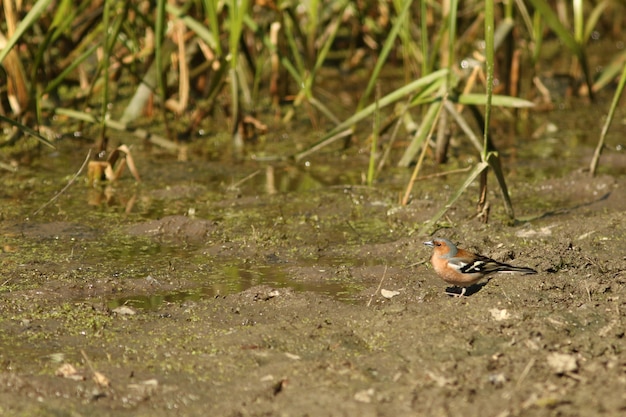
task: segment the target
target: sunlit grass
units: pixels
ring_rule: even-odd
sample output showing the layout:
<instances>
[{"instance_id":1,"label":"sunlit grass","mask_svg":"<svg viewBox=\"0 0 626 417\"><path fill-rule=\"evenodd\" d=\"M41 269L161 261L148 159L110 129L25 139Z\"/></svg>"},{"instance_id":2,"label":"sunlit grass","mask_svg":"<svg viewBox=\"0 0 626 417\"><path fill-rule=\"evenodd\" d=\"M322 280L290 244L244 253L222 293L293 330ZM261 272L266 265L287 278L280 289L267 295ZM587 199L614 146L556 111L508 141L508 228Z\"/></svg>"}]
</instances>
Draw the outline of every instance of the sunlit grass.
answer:
<instances>
[{"instance_id":1,"label":"sunlit grass","mask_svg":"<svg viewBox=\"0 0 626 417\"><path fill-rule=\"evenodd\" d=\"M433 159L442 164L448 156L450 123L458 125L481 159L462 187L479 177L485 187L487 168L494 173L503 195L508 216L514 217L496 145L499 139L489 137L492 107L530 108L532 92L514 86L499 92L493 91L497 59L509 59L505 46L512 46L529 68L527 78L541 71L546 39L556 37L564 47L561 52L578 65L565 69L587 87L579 93L592 99L595 92L623 77L626 54L616 53L595 80L588 66L591 34L599 27L613 27L611 12L624 12L624 5L606 0L561 2L561 14L546 0L467 1L445 0L438 2L407 0L364 2L341 1L267 2L203 0L176 5L160 0L150 7L145 3L104 0L100 3L40 0L22 2L22 10L3 9L0 13L0 60L9 81L0 91L0 117L14 129L5 143L14 144L24 132L50 146L51 141L36 132L59 112L98 131L96 147L106 148L107 129L130 130L137 136L173 151L179 150L177 133L168 121L179 118L193 119L197 125L221 108L227 121L222 127L232 135L232 153L245 157L249 128L247 119L270 113L266 123L279 128L294 123L309 123L320 139L287 155L297 162L343 140L343 146L372 138L365 182L373 186L381 167L392 164L407 167L418 161L412 177L416 178L435 141ZM321 93L324 81L320 74L332 68L339 79L358 71L363 82L351 108L345 108L336 100L327 100ZM393 139L400 135L405 116L416 121L417 128L407 134L407 146L395 155L381 131L394 123ZM136 134L132 125L144 115L160 120L161 131ZM390 66L401 66L400 77L391 88L382 81ZM415 184L411 179L401 203L408 204ZM475 119L481 126L476 133L468 119ZM461 67L471 61L475 68L466 72ZM502 63L508 69L521 64L510 61ZM382 87L380 95L373 94L377 85Z\"/></svg>"},{"instance_id":2,"label":"sunlit grass","mask_svg":"<svg viewBox=\"0 0 626 417\"><path fill-rule=\"evenodd\" d=\"M616 90L607 116L600 135L597 146L590 164L589 171L591 176L595 175L598 165L601 153L605 143L605 139L614 117L617 108L623 92L624 87L626 83L626 64L624 64L622 73Z\"/></svg>"},{"instance_id":3,"label":"sunlit grass","mask_svg":"<svg viewBox=\"0 0 626 417\"><path fill-rule=\"evenodd\" d=\"M317 1L300 4L284 2L267 7L254 6L249 2L203 0L194 6L187 4L181 9L159 0L153 10L134 3L103 2L101 9L89 10L90 2L61 1L55 6L48 0L39 0L26 7L29 12L19 21L0 53L0 63L19 42L35 54L20 54L21 64L31 72L17 75L25 79L34 101L25 112L38 108L39 93L55 93L64 84L71 85L80 73L88 75L89 90L99 94L100 120L106 118L108 102L119 105L108 89L113 63L124 72L133 69L132 76L142 80L136 87L148 86L149 92L158 95L157 105L162 107L171 97L184 91L171 85L172 76L196 77L205 76L212 88L196 91L213 101L224 95L229 97L233 131L241 112L250 111L241 104L250 97L251 79L257 86L267 82L268 72L256 67L254 77L244 77L251 64L270 62L270 54L277 54L285 71L278 83L297 87L285 121L290 120L300 104L305 100L326 118L336 124L336 114L316 95L317 73L326 64L330 51L334 50L336 37L342 27L354 33L361 24L362 36L369 36L365 26L376 19L376 12L388 20L375 28L382 31L381 42L366 53L376 59L355 109L356 114L372 101L372 92L392 53L399 53L407 80L424 77L438 68L458 68L457 51L467 50L460 28L456 26L458 12L463 6L464 22L472 21L467 12L477 13L483 10L484 1L467 2L445 1L440 4L414 1L374 2L361 11L357 4L347 1L328 3ZM534 9L530 12L522 1L503 1L504 17L496 17L496 26L503 19L519 19L525 23L526 33L533 55L540 56L541 40L548 32L542 29L544 21L586 68L585 46L593 29L602 21L604 10L615 6L604 0L590 8L580 1L573 2L571 10L574 26L571 32L545 0L531 0ZM173 66L166 63L173 54L180 61L190 60L196 43L209 65L197 73L191 67L187 74L180 73L185 66ZM53 50L67 37L79 32L81 38L71 40L69 55L76 57L61 68L55 68L55 57L44 50ZM269 47L269 25L277 22L282 40L272 51ZM171 29L179 19L187 29L184 40L175 39L180 34ZM456 79L452 72L448 72L448 90L455 88ZM154 77L145 77L153 60L156 66ZM40 78L41 65L52 78ZM96 58L98 66L90 69L86 63ZM256 108L261 103L245 102L247 106ZM172 40L177 47L173 51L166 40ZM589 82L589 72L584 70L585 80ZM41 32L45 34L43 42L38 41ZM88 93L83 100L95 98ZM184 111L192 111L193 102ZM114 9L116 18L108 17ZM307 111L311 120L316 116ZM248 62L242 65L244 54ZM283 78L288 73L293 80ZM374 17L367 21L368 12ZM370 40L365 49L373 46ZM90 27L81 27L89 21Z\"/></svg>"}]
</instances>

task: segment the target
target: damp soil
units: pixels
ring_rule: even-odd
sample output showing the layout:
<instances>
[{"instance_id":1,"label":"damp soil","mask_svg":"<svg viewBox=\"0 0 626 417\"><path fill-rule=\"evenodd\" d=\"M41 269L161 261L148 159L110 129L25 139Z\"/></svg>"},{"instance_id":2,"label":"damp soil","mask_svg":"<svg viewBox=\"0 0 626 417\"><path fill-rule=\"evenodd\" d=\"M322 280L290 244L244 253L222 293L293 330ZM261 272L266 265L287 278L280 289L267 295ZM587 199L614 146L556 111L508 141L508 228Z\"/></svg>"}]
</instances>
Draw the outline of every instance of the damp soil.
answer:
<instances>
[{"instance_id":1,"label":"damp soil","mask_svg":"<svg viewBox=\"0 0 626 417\"><path fill-rule=\"evenodd\" d=\"M464 173L429 179L416 186L410 204L402 208L397 199L411 172L389 169L374 188L358 185L367 160L357 154L350 157L325 156L301 166L247 162L234 165L195 159L184 163L137 151L137 166L151 166L140 186L127 175L111 186L93 189L80 182L36 215L32 215L72 176L67 167L80 165L80 156L71 164L50 158L32 169L51 173L46 179L32 180L33 172L19 172L4 181L0 228L3 236L0 288L0 415L109 416L412 416L416 415L535 416L623 415L626 410L626 185L624 152L610 152L603 166L609 170L593 178L573 168L564 173L539 175L537 165L505 165L518 222L508 225L497 189L490 190L491 221L486 225L475 220L476 185L471 187L449 211L435 234L501 261L537 269L538 275L498 276L472 289L469 296L455 297L431 269L422 226L464 181ZM583 158L573 157L575 167L592 153L589 147ZM563 161L545 160L563 169ZM430 173L442 170L432 164Z\"/></svg>"}]
</instances>

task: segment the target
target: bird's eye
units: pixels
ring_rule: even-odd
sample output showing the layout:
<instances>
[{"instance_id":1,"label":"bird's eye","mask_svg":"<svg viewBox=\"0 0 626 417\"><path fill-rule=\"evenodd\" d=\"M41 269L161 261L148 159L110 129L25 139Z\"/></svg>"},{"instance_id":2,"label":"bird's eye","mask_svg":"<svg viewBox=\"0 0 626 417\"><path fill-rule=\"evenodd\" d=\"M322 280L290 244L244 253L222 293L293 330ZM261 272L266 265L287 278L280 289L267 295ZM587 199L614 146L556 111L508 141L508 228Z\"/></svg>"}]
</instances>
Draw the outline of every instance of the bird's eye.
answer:
<instances>
[{"instance_id":1,"label":"bird's eye","mask_svg":"<svg viewBox=\"0 0 626 417\"><path fill-rule=\"evenodd\" d=\"M435 242L435 246L441 246L441 243L439 242Z\"/></svg>"}]
</instances>

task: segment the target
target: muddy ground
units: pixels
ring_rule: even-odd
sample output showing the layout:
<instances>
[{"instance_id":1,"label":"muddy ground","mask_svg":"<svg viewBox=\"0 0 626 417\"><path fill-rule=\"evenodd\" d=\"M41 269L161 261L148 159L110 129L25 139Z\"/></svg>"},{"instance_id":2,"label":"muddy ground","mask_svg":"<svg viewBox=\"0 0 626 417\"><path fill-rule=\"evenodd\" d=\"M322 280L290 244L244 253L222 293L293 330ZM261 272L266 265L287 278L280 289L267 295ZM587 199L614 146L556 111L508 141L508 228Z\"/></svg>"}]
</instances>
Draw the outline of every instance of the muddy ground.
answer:
<instances>
[{"instance_id":1,"label":"muddy ground","mask_svg":"<svg viewBox=\"0 0 626 417\"><path fill-rule=\"evenodd\" d=\"M497 276L465 298L450 297L426 261L431 256L418 226L434 214L462 181L463 175L429 180L430 192L417 188L408 207L397 205L399 187L380 185L375 188L323 184L296 190L315 175L307 174L290 187L296 191L264 193L262 181L233 187L226 181L218 188L186 179L186 174L201 167L192 163L180 165L182 173L159 186L159 164L151 174L155 188L137 188L126 178L112 190L85 198L85 186L75 187L37 216L28 215L42 204L31 195L53 195L20 178L4 189L0 293L0 415L57 416L452 416L617 416L626 414L626 213L626 178L604 175L590 180L585 173L571 173L550 180L509 176L518 222L507 226L498 193L491 190L491 222L486 226L473 219L475 186L451 210L436 233L496 259L539 270L536 276ZM280 165L272 175L290 177L294 168ZM60 178L49 187L58 190L67 179ZM238 167L241 173L265 167Z\"/></svg>"}]
</instances>

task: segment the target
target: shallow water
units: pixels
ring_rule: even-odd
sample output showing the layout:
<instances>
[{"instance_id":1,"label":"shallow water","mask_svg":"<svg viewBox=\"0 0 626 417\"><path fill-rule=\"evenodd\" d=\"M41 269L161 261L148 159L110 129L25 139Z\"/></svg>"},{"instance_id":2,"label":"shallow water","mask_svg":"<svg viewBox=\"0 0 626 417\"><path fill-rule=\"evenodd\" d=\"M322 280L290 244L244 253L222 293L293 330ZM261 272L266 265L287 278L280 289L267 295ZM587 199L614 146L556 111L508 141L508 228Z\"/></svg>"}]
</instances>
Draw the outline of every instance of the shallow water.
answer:
<instances>
[{"instance_id":1,"label":"shallow water","mask_svg":"<svg viewBox=\"0 0 626 417\"><path fill-rule=\"evenodd\" d=\"M171 156L136 146L132 152L142 177L142 183L135 183L128 172L116 182L105 186L87 187L83 176L56 200L37 215L33 214L60 190L82 162L87 150L70 143L59 143L59 150L44 149L36 163L13 174L5 174L2 215L5 238L5 291L37 287L41 282L13 278L11 274L24 274L24 270L63 269L93 271L95 279L153 280L152 285L139 285L139 293L107 295L107 305L131 304L138 307L155 308L162 302L192 300L237 292L262 284L319 292L349 301L364 288L344 275L334 281L332 274L317 282L294 279L288 267L298 266L333 270L354 265L350 254L341 255L341 247L362 243L388 242L405 230L396 226L387 214L398 209L397 198L408 180L411 171L390 167L384 170L373 190L362 186L368 158L356 148L339 156L330 147L300 163L246 161L234 164L228 159L208 162L192 156L191 161L179 162ZM532 115L529 124L535 133L529 137L505 141L500 148L514 202L519 189L548 180L588 167L604 110L601 106L571 106L567 109ZM626 152L621 141L624 125L617 125L609 135L599 172L619 177L626 174ZM447 178L419 182L413 191L414 198L428 205L441 205L440 196L456 188L464 173ZM548 210L556 202L543 198L542 191L536 195L525 192L534 202L521 203L520 218L529 212L528 206ZM157 230L141 230L148 221L183 215L189 219L189 224L156 224ZM455 148L459 166L470 164L477 159L469 146ZM579 191L560 192L559 205L561 209L578 204ZM277 155L288 153L282 143L269 143L264 153ZM423 174L446 170L447 166L437 167L429 163ZM295 239L301 247L283 247L279 241ZM159 285L173 274L177 276L175 282L160 290ZM371 259L371 265L383 265L384 259ZM333 245L338 245L339 254L327 249ZM133 225L138 225L138 231L129 233ZM278 242L280 253L273 249Z\"/></svg>"}]
</instances>

